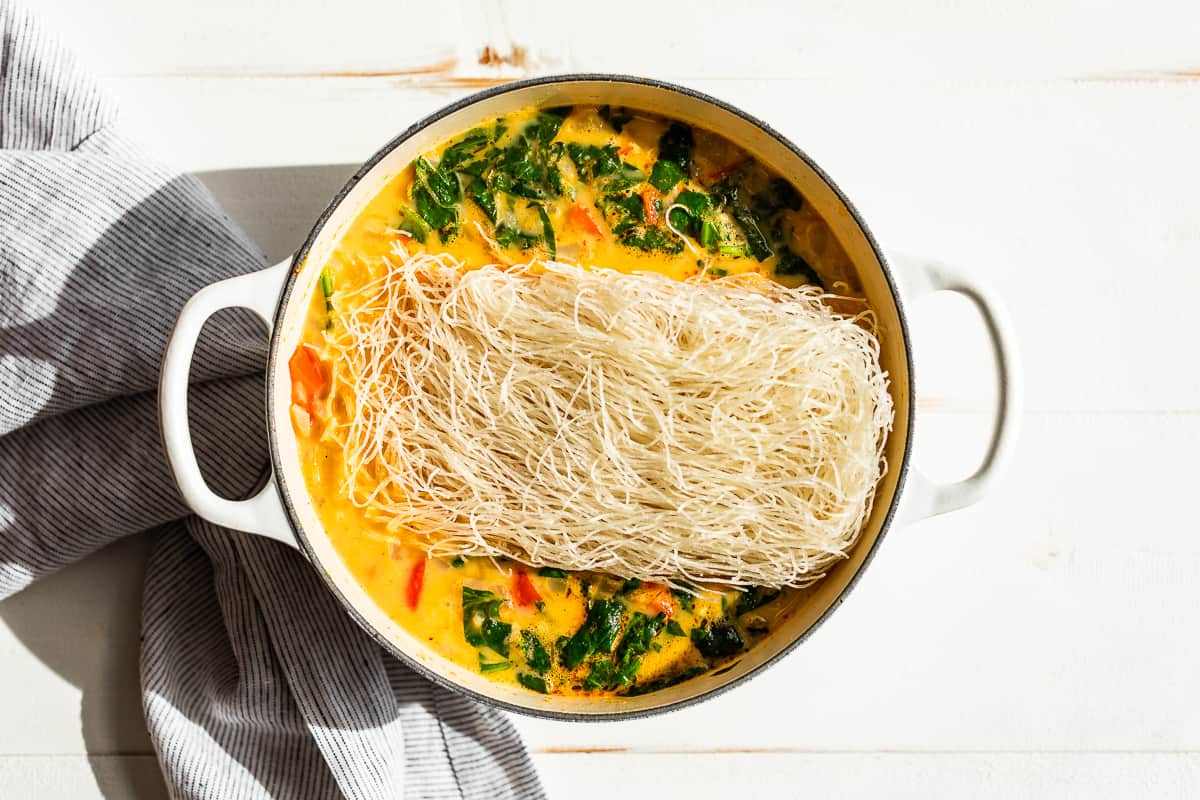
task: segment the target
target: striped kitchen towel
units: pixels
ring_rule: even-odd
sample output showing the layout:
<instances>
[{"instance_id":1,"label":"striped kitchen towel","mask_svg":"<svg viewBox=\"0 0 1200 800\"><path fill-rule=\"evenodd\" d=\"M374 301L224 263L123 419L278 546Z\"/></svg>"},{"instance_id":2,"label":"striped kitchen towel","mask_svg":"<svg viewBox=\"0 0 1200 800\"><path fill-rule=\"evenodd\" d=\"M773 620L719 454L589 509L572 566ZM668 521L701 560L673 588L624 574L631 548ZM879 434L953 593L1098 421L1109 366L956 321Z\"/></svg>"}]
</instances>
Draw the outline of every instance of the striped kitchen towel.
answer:
<instances>
[{"instance_id":1,"label":"striped kitchen towel","mask_svg":"<svg viewBox=\"0 0 1200 800\"><path fill-rule=\"evenodd\" d=\"M544 794L523 747L506 715L430 684L387 655L352 623L297 552L275 542L221 529L188 515L164 460L156 420L156 377L167 333L186 299L204 284L266 266L255 246L224 216L199 181L148 160L120 131L113 106L64 50L21 8L0 0L0 273L4 299L0 306L0 599L125 535L155 531L144 591L141 679L146 720L171 796L182 798L537 798ZM251 317L231 312L210 323L192 369L192 429L207 474L219 492L243 495L263 476L266 461L262 417L265 332Z\"/></svg>"}]
</instances>

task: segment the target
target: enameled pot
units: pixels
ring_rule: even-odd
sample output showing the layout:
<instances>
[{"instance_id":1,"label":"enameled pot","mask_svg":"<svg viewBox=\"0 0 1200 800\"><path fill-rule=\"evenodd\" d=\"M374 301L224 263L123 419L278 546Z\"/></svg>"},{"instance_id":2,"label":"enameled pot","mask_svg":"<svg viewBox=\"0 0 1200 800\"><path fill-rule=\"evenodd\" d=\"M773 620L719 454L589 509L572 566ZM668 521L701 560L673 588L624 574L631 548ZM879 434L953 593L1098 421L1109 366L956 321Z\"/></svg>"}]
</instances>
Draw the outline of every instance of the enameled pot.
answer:
<instances>
[{"instance_id":1,"label":"enameled pot","mask_svg":"<svg viewBox=\"0 0 1200 800\"><path fill-rule=\"evenodd\" d=\"M257 273L218 282L201 290L184 306L167 347L160 383L160 417L167 454L184 498L199 516L222 526L276 539L302 551L351 616L380 643L428 678L480 700L515 711L570 720L618 719L661 712L705 699L745 681L792 650L838 607L864 570L890 526L953 510L979 500L997 475L1015 439L1019 392L1014 341L1001 305L985 287L959 269L909 260L889 263L864 221L827 175L798 148L766 124L725 103L686 88L638 78L607 75L567 75L512 83L465 98L414 124L368 160L331 202L293 258ZM286 361L299 342L304 319L324 261L342 233L376 191L420 154L450 137L484 122L526 106L624 105L651 111L719 132L793 182L830 225L859 272L868 299L880 319L883 367L890 373L896 420L885 451L889 469L879 488L872 513L852 554L820 582L796 613L725 672L704 675L663 690L636 697L566 697L542 695L491 680L442 657L385 615L353 578L326 535L311 502L299 468L297 442L290 420L290 382ZM980 469L965 481L937 485L910 467L915 401L910 337L904 307L921 294L940 290L962 293L978 306L994 346L999 390L995 422L987 455ZM269 437L273 476L253 498L237 501L217 497L204 483L193 449L187 421L187 373L204 320L220 309L234 306L253 308L271 328L264 421Z\"/></svg>"}]
</instances>

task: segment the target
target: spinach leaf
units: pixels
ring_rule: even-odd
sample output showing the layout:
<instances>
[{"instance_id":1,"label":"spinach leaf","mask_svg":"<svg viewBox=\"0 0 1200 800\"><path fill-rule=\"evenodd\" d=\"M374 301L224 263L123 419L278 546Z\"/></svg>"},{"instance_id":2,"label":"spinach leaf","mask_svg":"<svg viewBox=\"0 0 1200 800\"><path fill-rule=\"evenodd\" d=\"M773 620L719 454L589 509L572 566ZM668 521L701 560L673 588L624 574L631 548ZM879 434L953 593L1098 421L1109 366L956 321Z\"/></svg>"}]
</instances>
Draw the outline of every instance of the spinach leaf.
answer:
<instances>
[{"instance_id":1,"label":"spinach leaf","mask_svg":"<svg viewBox=\"0 0 1200 800\"><path fill-rule=\"evenodd\" d=\"M783 276L802 276L806 282L824 288L824 285L815 271L804 258L794 252L786 246L780 250L778 261L775 267L775 274Z\"/></svg>"},{"instance_id":2,"label":"spinach leaf","mask_svg":"<svg viewBox=\"0 0 1200 800\"><path fill-rule=\"evenodd\" d=\"M687 634L677 620L670 620L666 626L666 632L670 635L677 637L686 637Z\"/></svg>"},{"instance_id":3,"label":"spinach leaf","mask_svg":"<svg viewBox=\"0 0 1200 800\"><path fill-rule=\"evenodd\" d=\"M688 190L680 193L675 199L674 203L684 206L691 215L697 218L701 218L712 212L714 207L712 199L707 195L700 192Z\"/></svg>"},{"instance_id":4,"label":"spinach leaf","mask_svg":"<svg viewBox=\"0 0 1200 800\"><path fill-rule=\"evenodd\" d=\"M478 659L479 669L482 674L490 674L508 669L513 666L512 662L508 660L496 661L485 660L483 653L478 653Z\"/></svg>"},{"instance_id":5,"label":"spinach leaf","mask_svg":"<svg viewBox=\"0 0 1200 800\"><path fill-rule=\"evenodd\" d=\"M709 188L710 195L713 201L715 208L721 209L735 206L739 204L740 191L738 185L729 178L725 178L720 181Z\"/></svg>"},{"instance_id":6,"label":"spinach leaf","mask_svg":"<svg viewBox=\"0 0 1200 800\"><path fill-rule=\"evenodd\" d=\"M753 587L739 597L735 610L735 616L739 617L770 602L779 596L780 591L759 587Z\"/></svg>"},{"instance_id":7,"label":"spinach leaf","mask_svg":"<svg viewBox=\"0 0 1200 800\"><path fill-rule=\"evenodd\" d=\"M631 618L625 633L622 637L616 651L616 655L619 662L623 663L630 659L642 656L650 649L651 642L664 628L666 624L666 615L661 613L652 618L641 612L635 612Z\"/></svg>"},{"instance_id":8,"label":"spinach leaf","mask_svg":"<svg viewBox=\"0 0 1200 800\"><path fill-rule=\"evenodd\" d=\"M694 608L695 596L681 589L675 588L671 588L671 595L676 599L683 610L691 612Z\"/></svg>"},{"instance_id":9,"label":"spinach leaf","mask_svg":"<svg viewBox=\"0 0 1200 800\"><path fill-rule=\"evenodd\" d=\"M541 242L541 237L537 234L531 234L502 223L496 227L495 238L498 244L507 249L515 247L522 250L527 250Z\"/></svg>"},{"instance_id":10,"label":"spinach leaf","mask_svg":"<svg viewBox=\"0 0 1200 800\"><path fill-rule=\"evenodd\" d=\"M606 105L599 108L599 116L611 127L618 133L621 133L625 125L632 121L633 115L626 109L622 107L615 107Z\"/></svg>"},{"instance_id":11,"label":"spinach leaf","mask_svg":"<svg viewBox=\"0 0 1200 800\"><path fill-rule=\"evenodd\" d=\"M518 673L517 678L518 682L527 689L544 694L548 693L548 685L544 678L526 673Z\"/></svg>"},{"instance_id":12,"label":"spinach leaf","mask_svg":"<svg viewBox=\"0 0 1200 800\"><path fill-rule=\"evenodd\" d=\"M566 117L570 114L572 107L564 106L539 111L521 132L521 137L547 145L557 134Z\"/></svg>"},{"instance_id":13,"label":"spinach leaf","mask_svg":"<svg viewBox=\"0 0 1200 800\"><path fill-rule=\"evenodd\" d=\"M679 122L673 122L665 133L660 137L658 157L659 161L671 161L680 166L685 172L690 169L693 144L693 135L691 127Z\"/></svg>"},{"instance_id":14,"label":"spinach leaf","mask_svg":"<svg viewBox=\"0 0 1200 800\"><path fill-rule=\"evenodd\" d=\"M542 223L543 234L542 235L551 260L556 259L557 250L554 229L550 219L543 205L539 204L536 207Z\"/></svg>"},{"instance_id":15,"label":"spinach leaf","mask_svg":"<svg viewBox=\"0 0 1200 800\"><path fill-rule=\"evenodd\" d=\"M485 180L481 177L476 177L472 179L468 190L472 199L494 225L498 219L498 214L495 194L488 186Z\"/></svg>"},{"instance_id":16,"label":"spinach leaf","mask_svg":"<svg viewBox=\"0 0 1200 800\"><path fill-rule=\"evenodd\" d=\"M681 239L666 228L661 226L647 226L631 229L618 235L619 241L626 246L652 253L656 252L674 255L682 252L684 245Z\"/></svg>"},{"instance_id":17,"label":"spinach leaf","mask_svg":"<svg viewBox=\"0 0 1200 800\"><path fill-rule=\"evenodd\" d=\"M568 578L567 574L564 570L555 568L545 567L538 569L537 574L542 577L558 578L563 579Z\"/></svg>"},{"instance_id":18,"label":"spinach leaf","mask_svg":"<svg viewBox=\"0 0 1200 800\"><path fill-rule=\"evenodd\" d=\"M595 183L608 192L620 192L638 184L645 179L644 172L620 159L616 145L586 145L570 142L566 147L566 153L574 164L580 177L590 183Z\"/></svg>"},{"instance_id":19,"label":"spinach leaf","mask_svg":"<svg viewBox=\"0 0 1200 800\"><path fill-rule=\"evenodd\" d=\"M635 578L625 580L618 594L626 594L637 589L642 585L642 581Z\"/></svg>"},{"instance_id":20,"label":"spinach leaf","mask_svg":"<svg viewBox=\"0 0 1200 800\"><path fill-rule=\"evenodd\" d=\"M572 669L578 667L586 658L594 653L607 653L611 652L618 636L622 620L624 605L618 600L596 600L591 606L584 624L565 644L561 649L561 659L564 665Z\"/></svg>"},{"instance_id":21,"label":"spinach leaf","mask_svg":"<svg viewBox=\"0 0 1200 800\"><path fill-rule=\"evenodd\" d=\"M618 194L611 194L601 198L598 204L599 208L605 215L614 231L620 233L637 223L644 222L645 218L644 204L639 196L635 194L622 195Z\"/></svg>"},{"instance_id":22,"label":"spinach leaf","mask_svg":"<svg viewBox=\"0 0 1200 800\"><path fill-rule=\"evenodd\" d=\"M706 248L719 241L719 229L712 219L713 205L710 197L700 192L687 190L680 193L676 198L669 215L670 222L677 229L697 240Z\"/></svg>"},{"instance_id":23,"label":"spinach leaf","mask_svg":"<svg viewBox=\"0 0 1200 800\"><path fill-rule=\"evenodd\" d=\"M683 168L674 162L659 160L654 165L648 182L664 194L668 193L686 176Z\"/></svg>"},{"instance_id":24,"label":"spinach leaf","mask_svg":"<svg viewBox=\"0 0 1200 800\"><path fill-rule=\"evenodd\" d=\"M601 660L591 663L590 672L583 682L586 689L614 689L620 686L631 686L642 663L642 658L631 658L615 663L609 660Z\"/></svg>"},{"instance_id":25,"label":"spinach leaf","mask_svg":"<svg viewBox=\"0 0 1200 800\"><path fill-rule=\"evenodd\" d=\"M460 568L464 566L466 562L465 558L461 556L456 556L449 564L454 568Z\"/></svg>"},{"instance_id":26,"label":"spinach leaf","mask_svg":"<svg viewBox=\"0 0 1200 800\"><path fill-rule=\"evenodd\" d=\"M400 209L401 219L396 229L409 234L414 239L420 243L424 244L430 231L430 227L425 222L413 209L406 205L402 204Z\"/></svg>"},{"instance_id":27,"label":"spinach leaf","mask_svg":"<svg viewBox=\"0 0 1200 800\"><path fill-rule=\"evenodd\" d=\"M615 668L612 662L608 660L596 661L591 665L589 673L584 680L584 687L589 690L604 689L608 688L615 682Z\"/></svg>"},{"instance_id":28,"label":"spinach leaf","mask_svg":"<svg viewBox=\"0 0 1200 800\"><path fill-rule=\"evenodd\" d=\"M444 243L452 241L458 232L458 221L457 204L463 199L457 176L452 171L435 168L423 157L418 157L414 162L415 179L413 193L417 213L432 229L437 230Z\"/></svg>"},{"instance_id":29,"label":"spinach leaf","mask_svg":"<svg viewBox=\"0 0 1200 800\"><path fill-rule=\"evenodd\" d=\"M676 685L706 672L709 667L697 665L684 670L677 674L656 679L648 683L636 685L626 692L625 696L639 696Z\"/></svg>"},{"instance_id":30,"label":"spinach leaf","mask_svg":"<svg viewBox=\"0 0 1200 800\"><path fill-rule=\"evenodd\" d=\"M746 238L746 242L750 255L760 262L772 256L773 252L765 236L759 228L758 221L754 213L745 207L738 207L733 210L733 216L741 227Z\"/></svg>"},{"instance_id":31,"label":"spinach leaf","mask_svg":"<svg viewBox=\"0 0 1200 800\"><path fill-rule=\"evenodd\" d=\"M444 168L441 164L435 169L425 157L419 157L414 161L415 182L418 187L428 191L432 202L443 208L453 208L461 199L461 190L457 179L452 171Z\"/></svg>"},{"instance_id":32,"label":"spinach leaf","mask_svg":"<svg viewBox=\"0 0 1200 800\"><path fill-rule=\"evenodd\" d=\"M667 194L682 180L686 177L690 168L693 145L693 135L690 126L675 121L660 138L659 143L658 158L652 169L650 183L662 193Z\"/></svg>"},{"instance_id":33,"label":"spinach leaf","mask_svg":"<svg viewBox=\"0 0 1200 800\"><path fill-rule=\"evenodd\" d=\"M499 618L499 609L503 599L489 591L476 589L463 585L462 590L462 599L464 636L467 642L477 647L486 646L503 656L507 657L509 653L508 641L512 628L511 624L503 622Z\"/></svg>"},{"instance_id":34,"label":"spinach leaf","mask_svg":"<svg viewBox=\"0 0 1200 800\"><path fill-rule=\"evenodd\" d=\"M448 170L453 169L474 156L487 145L493 141L493 132L483 127L478 127L471 130L449 145L443 152L439 167Z\"/></svg>"},{"instance_id":35,"label":"spinach leaf","mask_svg":"<svg viewBox=\"0 0 1200 800\"><path fill-rule=\"evenodd\" d=\"M530 631L526 630L522 632L524 654L527 665L540 674L547 672L551 665L550 655L538 637Z\"/></svg>"},{"instance_id":36,"label":"spinach leaf","mask_svg":"<svg viewBox=\"0 0 1200 800\"><path fill-rule=\"evenodd\" d=\"M693 628L691 635L692 641L701 654L709 658L719 658L729 656L741 652L745 649L744 641L734 626L726 624L716 624Z\"/></svg>"}]
</instances>

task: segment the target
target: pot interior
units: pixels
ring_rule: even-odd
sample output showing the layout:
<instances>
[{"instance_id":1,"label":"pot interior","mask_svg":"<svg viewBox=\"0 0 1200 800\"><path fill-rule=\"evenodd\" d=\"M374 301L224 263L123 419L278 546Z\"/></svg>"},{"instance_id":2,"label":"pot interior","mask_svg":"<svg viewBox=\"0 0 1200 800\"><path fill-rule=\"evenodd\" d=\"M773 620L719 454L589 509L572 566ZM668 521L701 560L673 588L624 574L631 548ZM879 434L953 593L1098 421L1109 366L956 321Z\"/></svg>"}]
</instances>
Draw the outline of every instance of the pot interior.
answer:
<instances>
[{"instance_id":1,"label":"pot interior","mask_svg":"<svg viewBox=\"0 0 1200 800\"><path fill-rule=\"evenodd\" d=\"M663 710L735 684L787 651L835 607L875 547L894 506L908 451L911 389L906 330L896 297L877 249L855 215L815 166L776 135L739 113L682 89L636 80L584 76L518 84L465 100L406 131L364 167L318 224L301 252L283 294L270 353L268 411L277 479L303 547L355 618L386 646L436 680L519 712L576 718L608 718ZM289 422L290 388L286 361L299 342L309 299L317 287L321 267L351 221L376 192L419 154L483 121L533 105L553 106L575 104L620 105L647 110L719 132L792 181L829 224L858 271L868 301L879 317L882 367L890 374L896 421L885 450L889 469L878 489L871 517L850 556L807 592L805 599L785 623L721 674L708 674L657 692L631 698L591 698L546 696L492 681L441 656L388 617L360 587L325 534L300 472L296 437Z\"/></svg>"}]
</instances>

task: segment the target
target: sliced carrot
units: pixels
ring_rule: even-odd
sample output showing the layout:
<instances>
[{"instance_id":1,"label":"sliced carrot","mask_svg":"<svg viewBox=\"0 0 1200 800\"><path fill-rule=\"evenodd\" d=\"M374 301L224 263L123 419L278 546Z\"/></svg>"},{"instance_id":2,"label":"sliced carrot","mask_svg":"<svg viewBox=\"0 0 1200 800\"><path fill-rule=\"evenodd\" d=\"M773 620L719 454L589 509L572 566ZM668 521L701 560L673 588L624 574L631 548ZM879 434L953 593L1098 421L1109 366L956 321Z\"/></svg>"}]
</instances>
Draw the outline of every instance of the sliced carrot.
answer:
<instances>
[{"instance_id":1,"label":"sliced carrot","mask_svg":"<svg viewBox=\"0 0 1200 800\"><path fill-rule=\"evenodd\" d=\"M418 605L424 581L427 558L423 557L415 563L410 574L407 586L406 598L409 608L415 610Z\"/></svg>"},{"instance_id":2,"label":"sliced carrot","mask_svg":"<svg viewBox=\"0 0 1200 800\"><path fill-rule=\"evenodd\" d=\"M601 228L587 208L581 205L576 204L571 207L569 211L569 219L572 224L590 234L596 236L601 236L602 232Z\"/></svg>"},{"instance_id":3,"label":"sliced carrot","mask_svg":"<svg viewBox=\"0 0 1200 800\"><path fill-rule=\"evenodd\" d=\"M288 362L289 372L292 382L292 400L311 415L313 411L313 404L326 383L319 360L310 346L301 343Z\"/></svg>"},{"instance_id":4,"label":"sliced carrot","mask_svg":"<svg viewBox=\"0 0 1200 800\"><path fill-rule=\"evenodd\" d=\"M652 187L647 187L641 193L645 218L647 223L653 225L659 224L660 218L660 214L659 209L662 196L658 190Z\"/></svg>"},{"instance_id":5,"label":"sliced carrot","mask_svg":"<svg viewBox=\"0 0 1200 800\"><path fill-rule=\"evenodd\" d=\"M513 582L513 591L514 599L519 606L530 606L542 600L541 595L534 586L527 573L524 569L520 568L515 570Z\"/></svg>"}]
</instances>

